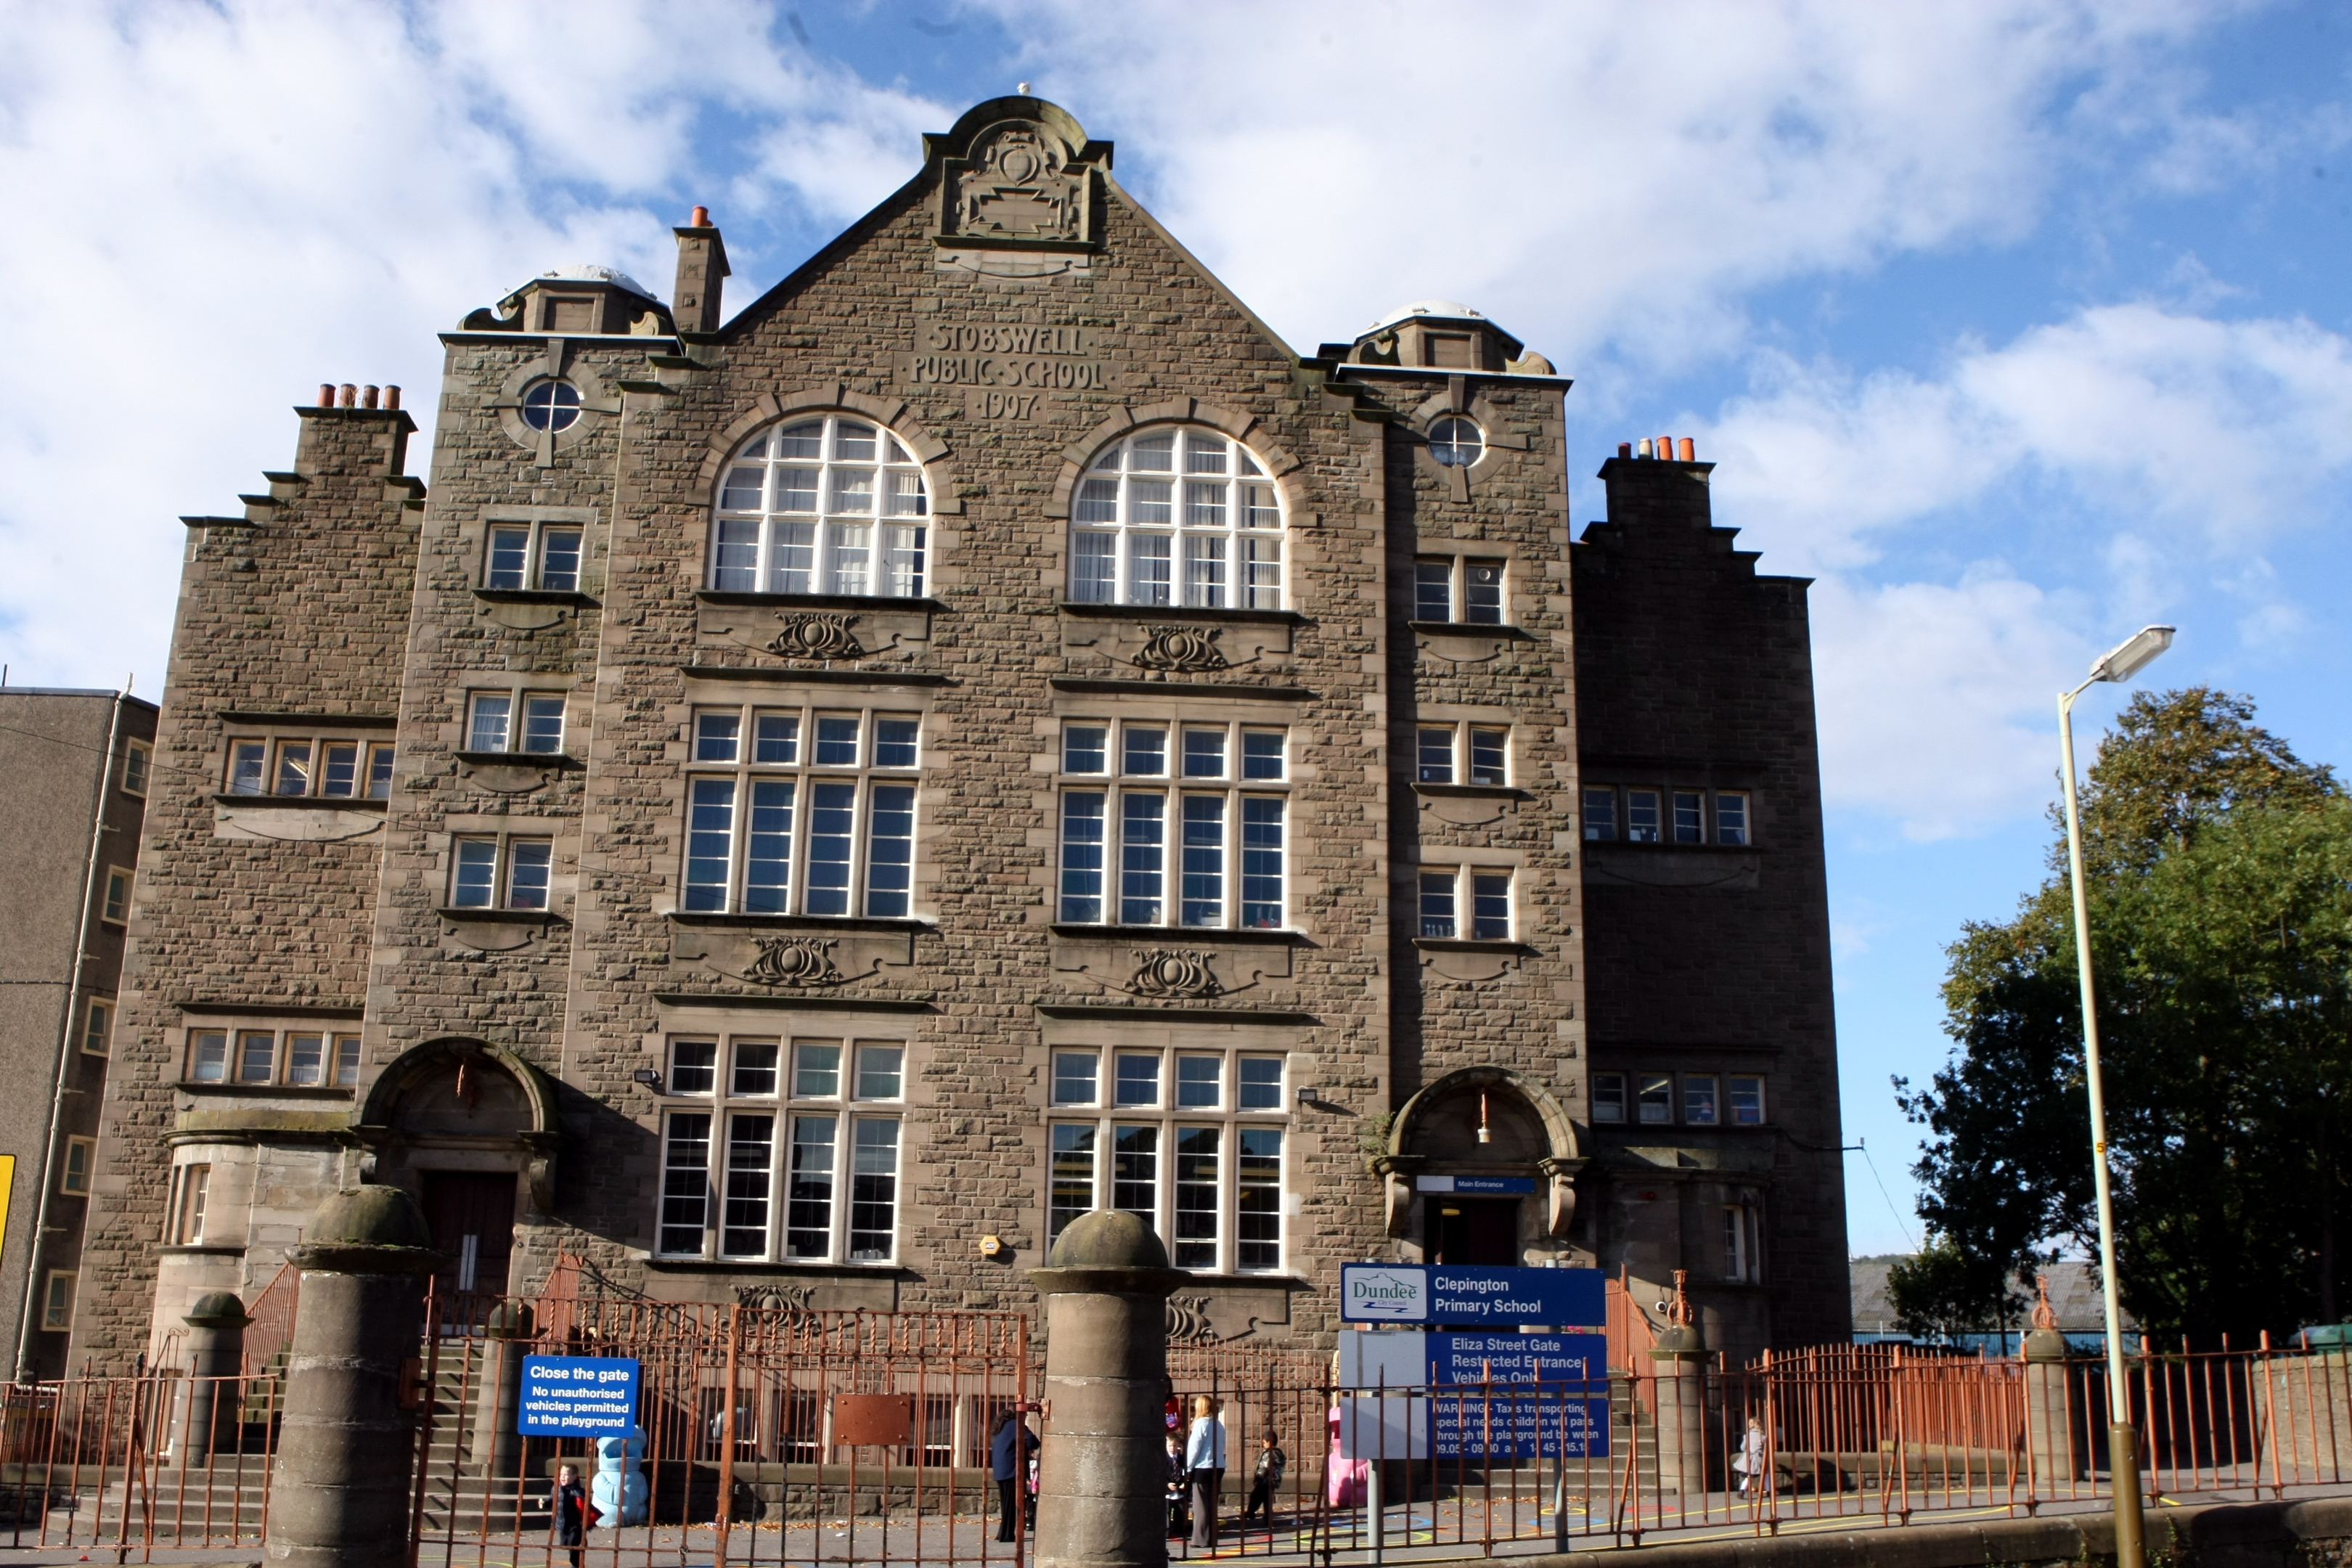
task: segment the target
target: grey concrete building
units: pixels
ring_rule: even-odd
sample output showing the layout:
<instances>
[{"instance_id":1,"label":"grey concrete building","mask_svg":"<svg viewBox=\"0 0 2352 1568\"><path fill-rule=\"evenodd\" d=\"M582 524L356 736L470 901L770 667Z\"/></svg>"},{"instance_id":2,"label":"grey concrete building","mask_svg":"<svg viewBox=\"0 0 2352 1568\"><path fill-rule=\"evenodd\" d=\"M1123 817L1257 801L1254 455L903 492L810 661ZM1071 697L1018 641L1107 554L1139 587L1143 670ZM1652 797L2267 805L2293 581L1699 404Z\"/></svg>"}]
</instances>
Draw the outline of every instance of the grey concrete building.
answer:
<instances>
[{"instance_id":1,"label":"grey concrete building","mask_svg":"<svg viewBox=\"0 0 2352 1568\"><path fill-rule=\"evenodd\" d=\"M202 1291L264 1289L321 1192L360 1177L413 1187L452 1258L446 1289L533 1289L566 1252L656 1298L880 1308L1030 1306L1024 1274L1073 1216L1100 1206L1144 1215L1194 1278L1191 1313L1218 1337L1328 1342L1338 1263L1371 1256L1602 1263L1660 1294L1685 1268L1715 1342L1735 1352L1848 1332L1819 803L1802 584L1760 576L1706 516L1707 464L1632 444L1606 468L1611 521L1572 545L1561 374L1473 308L1425 301L1307 356L1285 344L1118 185L1112 152L1054 104L1016 97L982 104L932 138L908 184L763 296L725 316L726 247L703 213L680 229L672 302L601 267L551 270L446 332L428 484L407 472L412 420L389 391L321 388L285 468L236 516L194 516L159 749L181 781L152 810L77 1337L93 1359L126 1365Z\"/></svg>"},{"instance_id":2,"label":"grey concrete building","mask_svg":"<svg viewBox=\"0 0 2352 1568\"><path fill-rule=\"evenodd\" d=\"M53 1378L66 1372L105 1078L115 1039L119 988L145 800L158 783L152 771L156 706L117 691L0 687L0 821L7 824L6 852L0 855L0 905L8 911L9 941L0 947L0 1152L11 1162L0 1260L0 1311L14 1336L16 1378Z\"/></svg>"}]
</instances>

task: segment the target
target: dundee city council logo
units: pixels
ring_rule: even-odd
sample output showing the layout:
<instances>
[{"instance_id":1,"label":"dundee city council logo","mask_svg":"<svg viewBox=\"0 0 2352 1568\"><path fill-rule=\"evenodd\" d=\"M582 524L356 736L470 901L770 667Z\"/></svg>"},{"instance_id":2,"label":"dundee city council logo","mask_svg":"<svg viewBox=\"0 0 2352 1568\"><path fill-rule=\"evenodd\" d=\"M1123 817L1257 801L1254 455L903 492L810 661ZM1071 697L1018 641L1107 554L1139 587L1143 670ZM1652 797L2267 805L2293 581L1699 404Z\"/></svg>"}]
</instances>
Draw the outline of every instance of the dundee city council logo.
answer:
<instances>
[{"instance_id":1,"label":"dundee city council logo","mask_svg":"<svg viewBox=\"0 0 2352 1568\"><path fill-rule=\"evenodd\" d=\"M1405 1321L1427 1321L1426 1270L1419 1268L1355 1267L1344 1269L1345 1318L1359 1321L1375 1319Z\"/></svg>"}]
</instances>

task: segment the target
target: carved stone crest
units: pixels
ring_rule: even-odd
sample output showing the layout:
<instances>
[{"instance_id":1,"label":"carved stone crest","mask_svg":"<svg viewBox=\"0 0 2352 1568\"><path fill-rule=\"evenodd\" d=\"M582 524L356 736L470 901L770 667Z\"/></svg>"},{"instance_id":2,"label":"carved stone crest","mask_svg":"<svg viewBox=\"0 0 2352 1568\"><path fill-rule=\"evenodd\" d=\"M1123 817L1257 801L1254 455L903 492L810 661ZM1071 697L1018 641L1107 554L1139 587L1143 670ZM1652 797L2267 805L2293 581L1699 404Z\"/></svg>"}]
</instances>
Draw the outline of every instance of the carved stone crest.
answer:
<instances>
[{"instance_id":1,"label":"carved stone crest","mask_svg":"<svg viewBox=\"0 0 2352 1568\"><path fill-rule=\"evenodd\" d=\"M780 657L815 659L859 658L866 651L850 628L858 618L854 613L795 612L782 616L782 626L766 646Z\"/></svg>"},{"instance_id":2,"label":"carved stone crest","mask_svg":"<svg viewBox=\"0 0 2352 1568\"><path fill-rule=\"evenodd\" d=\"M1230 661L1215 645L1220 634L1219 628L1172 625L1151 626L1140 647L1129 661L1135 668L1161 674L1192 674L1216 671L1231 668Z\"/></svg>"},{"instance_id":3,"label":"carved stone crest","mask_svg":"<svg viewBox=\"0 0 2352 1568\"><path fill-rule=\"evenodd\" d=\"M800 936L761 936L751 939L759 955L742 973L744 978L761 984L799 988L842 984L844 979L830 953L837 940Z\"/></svg>"},{"instance_id":4,"label":"carved stone crest","mask_svg":"<svg viewBox=\"0 0 2352 1568\"><path fill-rule=\"evenodd\" d=\"M1224 990L1211 968L1211 954L1205 951L1151 948L1132 950L1137 964L1124 989L1139 996L1184 999L1215 997Z\"/></svg>"},{"instance_id":5,"label":"carved stone crest","mask_svg":"<svg viewBox=\"0 0 2352 1568\"><path fill-rule=\"evenodd\" d=\"M753 1283L738 1285L738 1301L743 1307L755 1310L803 1313L810 1311L814 1288L808 1285L789 1285L768 1283Z\"/></svg>"},{"instance_id":6,"label":"carved stone crest","mask_svg":"<svg viewBox=\"0 0 2352 1568\"><path fill-rule=\"evenodd\" d=\"M1217 1342L1220 1338L1209 1316L1209 1303L1205 1297L1179 1294L1167 1298L1165 1315L1166 1337L1171 1342Z\"/></svg>"},{"instance_id":7,"label":"carved stone crest","mask_svg":"<svg viewBox=\"0 0 2352 1568\"><path fill-rule=\"evenodd\" d=\"M1007 239L1076 240L1084 238L1083 176L1067 172L1066 150L1036 126L1016 122L999 127L974 152L972 164L960 178L955 219L960 235Z\"/></svg>"}]
</instances>

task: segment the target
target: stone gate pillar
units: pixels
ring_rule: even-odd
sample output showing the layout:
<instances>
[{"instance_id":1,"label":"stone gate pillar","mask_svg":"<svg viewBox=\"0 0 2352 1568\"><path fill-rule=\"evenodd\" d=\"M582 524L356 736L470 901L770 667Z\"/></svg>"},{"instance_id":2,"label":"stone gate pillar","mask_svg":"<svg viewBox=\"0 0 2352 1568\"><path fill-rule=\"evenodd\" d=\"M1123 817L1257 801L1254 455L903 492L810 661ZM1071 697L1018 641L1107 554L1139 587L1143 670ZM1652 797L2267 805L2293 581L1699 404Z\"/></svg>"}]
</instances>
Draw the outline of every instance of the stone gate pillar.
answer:
<instances>
[{"instance_id":1,"label":"stone gate pillar","mask_svg":"<svg viewBox=\"0 0 2352 1568\"><path fill-rule=\"evenodd\" d=\"M1044 1424L1034 1561L1039 1568L1160 1568L1167 1563L1164 1426L1167 1297L1191 1276L1170 1268L1163 1244L1144 1222L1131 1214L1097 1210L1070 1224L1053 1248L1046 1267L1029 1275L1045 1301L1047 1330Z\"/></svg>"},{"instance_id":2,"label":"stone gate pillar","mask_svg":"<svg viewBox=\"0 0 2352 1568\"><path fill-rule=\"evenodd\" d=\"M2023 1337L2021 1349L2026 1433L2026 1456L2031 1480L2028 1496L2038 1499L2057 1496L2074 1476L2074 1467L2069 1402L2068 1349L2047 1298L2047 1276L2036 1277L2038 1301L2033 1312L2032 1328Z\"/></svg>"},{"instance_id":3,"label":"stone gate pillar","mask_svg":"<svg viewBox=\"0 0 2352 1568\"><path fill-rule=\"evenodd\" d=\"M1675 1273L1675 1295L1669 1326L1658 1331L1651 1356L1657 1394L1657 1455L1660 1487L1689 1499L1707 1491L1706 1379L1706 1353L1700 1330L1693 1321L1684 1291L1684 1274Z\"/></svg>"},{"instance_id":4,"label":"stone gate pillar","mask_svg":"<svg viewBox=\"0 0 2352 1568\"><path fill-rule=\"evenodd\" d=\"M266 1547L268 1562L285 1568L402 1568L405 1565L415 1439L414 1415L401 1401L404 1367L420 1350L425 1279L446 1260L431 1247L429 1229L415 1201L399 1187L365 1185L341 1191L319 1206L289 1259L301 1274Z\"/></svg>"},{"instance_id":5,"label":"stone gate pillar","mask_svg":"<svg viewBox=\"0 0 2352 1568\"><path fill-rule=\"evenodd\" d=\"M250 1321L236 1295L225 1291L208 1293L198 1300L183 1320L189 1331L185 1343L189 1369L182 1420L173 1426L189 1466L201 1465L223 1436L218 1431L220 1384L209 1380L237 1377L243 1371L244 1331ZM228 1391L232 1404L226 1415L233 1435L241 1417L236 1407L236 1390L233 1384Z\"/></svg>"}]
</instances>

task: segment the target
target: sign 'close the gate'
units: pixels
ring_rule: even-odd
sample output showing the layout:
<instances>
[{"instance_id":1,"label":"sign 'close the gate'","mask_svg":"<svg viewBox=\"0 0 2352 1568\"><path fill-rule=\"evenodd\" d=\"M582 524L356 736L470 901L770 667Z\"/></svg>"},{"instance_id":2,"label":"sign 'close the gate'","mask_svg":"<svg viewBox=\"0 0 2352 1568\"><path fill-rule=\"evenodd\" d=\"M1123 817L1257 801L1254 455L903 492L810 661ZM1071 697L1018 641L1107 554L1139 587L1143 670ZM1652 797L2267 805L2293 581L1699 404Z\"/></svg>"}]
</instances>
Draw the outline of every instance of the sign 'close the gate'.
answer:
<instances>
[{"instance_id":1,"label":"sign 'close the gate'","mask_svg":"<svg viewBox=\"0 0 2352 1568\"><path fill-rule=\"evenodd\" d=\"M640 1363L635 1359L530 1356L523 1361L518 1430L523 1436L596 1436L625 1433L635 1425L640 1378Z\"/></svg>"}]
</instances>

